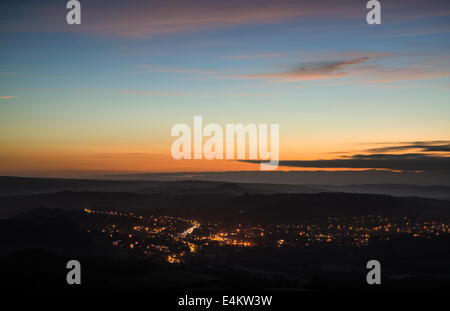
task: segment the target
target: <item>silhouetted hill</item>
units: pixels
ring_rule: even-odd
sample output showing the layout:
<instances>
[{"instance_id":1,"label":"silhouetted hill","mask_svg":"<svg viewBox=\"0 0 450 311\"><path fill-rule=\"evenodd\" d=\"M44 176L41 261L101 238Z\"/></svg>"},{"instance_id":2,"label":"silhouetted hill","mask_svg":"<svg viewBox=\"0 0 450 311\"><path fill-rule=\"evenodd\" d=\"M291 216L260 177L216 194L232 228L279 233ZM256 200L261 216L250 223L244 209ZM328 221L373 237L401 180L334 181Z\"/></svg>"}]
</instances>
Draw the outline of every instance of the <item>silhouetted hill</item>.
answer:
<instances>
[{"instance_id":1,"label":"silhouetted hill","mask_svg":"<svg viewBox=\"0 0 450 311\"><path fill-rule=\"evenodd\" d=\"M79 254L75 257L82 265L81 285L69 286L66 281L66 263L74 257L55 254L44 250L33 249L13 253L0 257L0 271L2 278L0 289L4 290L23 289L33 290L68 289L72 291L87 290L103 290L159 289L169 288L182 289L187 286L196 286L210 283L214 278L198 274L169 270L150 261L130 258L124 259L116 259L94 256L84 256Z\"/></svg>"},{"instance_id":2,"label":"silhouetted hill","mask_svg":"<svg viewBox=\"0 0 450 311\"><path fill-rule=\"evenodd\" d=\"M160 207L168 207L173 206L172 202L173 196L165 196L158 194L151 195L131 193L115 192L91 192L85 191L81 192L67 191L63 191L55 193L34 195L0 197L0 204L2 207L0 210L0 216L9 217L17 215L20 213L42 206L53 209L76 210L82 210L86 208L91 208L111 210L133 210L146 207L150 209L155 206Z\"/></svg>"},{"instance_id":3,"label":"silhouetted hill","mask_svg":"<svg viewBox=\"0 0 450 311\"><path fill-rule=\"evenodd\" d=\"M239 195L245 193L310 193L323 191L323 189L303 186L249 183L228 183L213 181L188 180L174 181L152 181L106 180L72 179L40 178L4 177L0 177L0 196L25 195L60 192L65 191L120 192L136 193L182 195L189 194L228 194Z\"/></svg>"},{"instance_id":4,"label":"silhouetted hill","mask_svg":"<svg viewBox=\"0 0 450 311\"><path fill-rule=\"evenodd\" d=\"M0 196L15 195L24 195L56 192L63 191L83 191L87 190L92 191L130 191L148 187L158 186L159 182L147 181L125 181L103 180L77 179L44 178L4 177L0 177Z\"/></svg>"},{"instance_id":5,"label":"silhouetted hill","mask_svg":"<svg viewBox=\"0 0 450 311\"><path fill-rule=\"evenodd\" d=\"M3 254L12 252L17 250L34 249L41 249L51 251L60 254L69 255L73 254L82 255L110 255L115 252L108 241L101 239L95 239L90 235L83 231L78 223L72 219L62 210L55 210L41 207L20 214L16 218L0 220L0 253Z\"/></svg>"},{"instance_id":6,"label":"silhouetted hill","mask_svg":"<svg viewBox=\"0 0 450 311\"><path fill-rule=\"evenodd\" d=\"M322 191L337 192L366 193L375 194L383 194L397 196L408 197L410 196L443 199L450 199L450 186L441 186L437 185L433 186L411 185L397 184L363 184L361 185L355 185L335 186L323 185L318 187L324 190Z\"/></svg>"},{"instance_id":7,"label":"silhouetted hill","mask_svg":"<svg viewBox=\"0 0 450 311\"><path fill-rule=\"evenodd\" d=\"M144 215L151 214L174 215L203 219L212 219L236 221L267 222L295 222L313 217L323 218L337 216L387 215L392 216L418 216L449 217L450 201L419 198L400 198L392 196L369 194L331 193L305 194L245 194L240 196L211 194L176 195L94 192L59 192L51 194L5 197L0 197L0 214L4 217L11 217L40 206L44 206L52 209L81 210L85 208L105 210L126 211L132 211Z\"/></svg>"}]
</instances>

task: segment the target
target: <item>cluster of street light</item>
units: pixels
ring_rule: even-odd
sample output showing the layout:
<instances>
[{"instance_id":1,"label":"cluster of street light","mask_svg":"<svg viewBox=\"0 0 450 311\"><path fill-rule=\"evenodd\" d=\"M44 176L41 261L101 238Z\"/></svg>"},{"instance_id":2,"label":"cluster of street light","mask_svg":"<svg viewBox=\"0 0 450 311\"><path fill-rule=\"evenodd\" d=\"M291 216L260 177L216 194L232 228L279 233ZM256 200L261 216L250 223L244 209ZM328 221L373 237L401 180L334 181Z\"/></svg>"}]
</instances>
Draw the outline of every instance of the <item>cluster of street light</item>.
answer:
<instances>
[{"instance_id":1,"label":"cluster of street light","mask_svg":"<svg viewBox=\"0 0 450 311\"><path fill-rule=\"evenodd\" d=\"M86 214L97 216L103 216L100 221L96 221L94 226L89 228L89 232L98 232L105 235L111 239L114 246L128 249L140 255L166 261L170 263L181 263L193 256L200 255L203 248L212 247L298 247L329 246L354 246L358 247L367 246L373 238L388 240L393 236L399 234L417 238L431 239L443 234L450 233L449 223L418 217L390 217L375 215L371 215L359 217L330 217L325 221L314 223L306 221L300 224L260 224L256 225L240 224L228 224L207 222L202 224L198 221L181 217L165 216L139 216L131 213L85 209Z\"/></svg>"}]
</instances>

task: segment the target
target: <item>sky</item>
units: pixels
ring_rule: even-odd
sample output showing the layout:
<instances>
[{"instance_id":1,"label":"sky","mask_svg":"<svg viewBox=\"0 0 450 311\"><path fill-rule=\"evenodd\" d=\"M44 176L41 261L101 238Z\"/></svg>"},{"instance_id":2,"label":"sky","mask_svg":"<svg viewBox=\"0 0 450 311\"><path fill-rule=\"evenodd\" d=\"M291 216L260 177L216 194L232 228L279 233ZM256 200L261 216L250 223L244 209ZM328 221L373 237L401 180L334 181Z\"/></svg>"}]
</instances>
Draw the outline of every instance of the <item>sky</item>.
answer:
<instances>
[{"instance_id":1,"label":"sky","mask_svg":"<svg viewBox=\"0 0 450 311\"><path fill-rule=\"evenodd\" d=\"M449 1L381 1L381 25L369 25L366 21L366 1L288 1L284 0L172 1L155 1L81 0L81 25L67 25L65 1L4 0L0 5L0 175L69 177L111 173L181 172L259 170L258 161L202 160L173 160L169 151L175 138L170 135L172 126L178 123L193 124L193 116L201 115L205 123L280 124L280 170L342 170L381 169L396 171L450 171L450 6Z\"/></svg>"}]
</instances>

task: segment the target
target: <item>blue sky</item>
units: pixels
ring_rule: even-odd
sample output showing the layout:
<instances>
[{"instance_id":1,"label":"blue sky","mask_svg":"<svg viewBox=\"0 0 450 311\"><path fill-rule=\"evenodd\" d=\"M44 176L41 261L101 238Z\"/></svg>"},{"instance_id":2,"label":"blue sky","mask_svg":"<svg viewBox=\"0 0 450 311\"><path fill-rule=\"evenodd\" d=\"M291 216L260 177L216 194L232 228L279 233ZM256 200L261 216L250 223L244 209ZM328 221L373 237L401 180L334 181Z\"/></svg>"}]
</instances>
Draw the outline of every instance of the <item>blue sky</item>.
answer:
<instances>
[{"instance_id":1,"label":"blue sky","mask_svg":"<svg viewBox=\"0 0 450 311\"><path fill-rule=\"evenodd\" d=\"M365 20L365 1L229 1L225 2L191 1L91 1L82 1L82 24L69 26L65 22L65 4L60 1L3 1L0 7L0 32L2 43L0 52L0 153L4 161L1 169L6 173L57 170L89 170L96 166L90 156L100 153L117 154L117 162L111 162L107 170L126 170L124 154L135 153L164 156L170 152L170 127L177 122L191 122L194 115L203 115L207 122L223 123L280 123L281 157L286 160L309 160L330 158L335 151L358 152L359 144L367 143L447 140L450 133L450 39L450 4L445 1L382 1L382 25L368 25ZM170 170L170 165L158 165L159 161L143 161L130 166L130 171ZM47 163L58 163L63 156L66 160L54 167Z\"/></svg>"}]
</instances>

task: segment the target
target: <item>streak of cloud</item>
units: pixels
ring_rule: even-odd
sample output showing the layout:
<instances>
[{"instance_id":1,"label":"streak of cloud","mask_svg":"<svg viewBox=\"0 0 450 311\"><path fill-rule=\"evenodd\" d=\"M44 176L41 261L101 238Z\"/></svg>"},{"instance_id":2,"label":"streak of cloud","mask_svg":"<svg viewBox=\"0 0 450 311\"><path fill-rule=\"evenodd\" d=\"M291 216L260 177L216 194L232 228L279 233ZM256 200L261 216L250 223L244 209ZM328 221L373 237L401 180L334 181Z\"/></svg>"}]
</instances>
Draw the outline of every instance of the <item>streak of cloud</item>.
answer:
<instances>
[{"instance_id":1,"label":"streak of cloud","mask_svg":"<svg viewBox=\"0 0 450 311\"><path fill-rule=\"evenodd\" d=\"M171 73L192 74L216 74L219 72L212 70L193 69L179 68L167 68L159 66L145 65L139 65L135 68L142 69L148 69L154 71L167 73Z\"/></svg>"},{"instance_id":2,"label":"streak of cloud","mask_svg":"<svg viewBox=\"0 0 450 311\"><path fill-rule=\"evenodd\" d=\"M280 161L279 166L297 167L306 168L325 168L370 169L382 169L404 171L441 171L450 172L450 157L440 156L434 156L426 154L417 153L413 154L374 154L364 155L362 154L354 155L349 158L341 159L319 160L304 161L300 160ZM260 163L265 161L252 160L244 161L244 162L253 163Z\"/></svg>"},{"instance_id":3,"label":"streak of cloud","mask_svg":"<svg viewBox=\"0 0 450 311\"><path fill-rule=\"evenodd\" d=\"M348 73L343 70L352 65L364 63L371 58L367 56L357 58L348 60L321 62L316 62L303 64L292 70L278 73L269 73L245 75L237 76L237 78L258 79L265 79L282 82L288 82L307 81L323 79L331 79L346 76Z\"/></svg>"},{"instance_id":4,"label":"streak of cloud","mask_svg":"<svg viewBox=\"0 0 450 311\"><path fill-rule=\"evenodd\" d=\"M246 79L257 79L266 80L274 82L298 82L340 78L347 77L346 83L352 83L356 84L367 83L385 83L415 80L445 78L450 76L450 71L444 66L437 68L431 63L424 68L423 64L412 65L408 68L399 67L397 68L387 68L377 65L369 64L370 61L389 56L388 54L369 54L361 56L335 61L307 62L287 71L279 72L251 74L247 74L235 76L231 76L231 78Z\"/></svg>"},{"instance_id":5,"label":"streak of cloud","mask_svg":"<svg viewBox=\"0 0 450 311\"><path fill-rule=\"evenodd\" d=\"M415 149L424 152L450 152L450 141L440 141L438 142L418 142L404 143L396 145L389 146L377 148L372 148L367 150L367 152L375 152L373 153L383 152L402 151Z\"/></svg>"},{"instance_id":6,"label":"streak of cloud","mask_svg":"<svg viewBox=\"0 0 450 311\"><path fill-rule=\"evenodd\" d=\"M96 0L89 1L83 4L83 13L82 24L75 28L67 25L62 17L67 11L64 5L48 0L43 0L38 2L21 6L20 9L11 9L7 6L0 7L0 31L13 32L37 32L76 31L94 34L141 38L148 38L163 35L224 28L244 25L269 24L297 21L302 21L309 18L320 19L324 21L361 20L361 15L364 10L364 4L359 0L341 0L337 6L335 0L309 1L279 0L234 0L222 1L200 0L152 0L146 1L130 0L126 1ZM444 0L429 0L425 2L417 0L395 1L384 3L385 21L394 21L431 16L445 16L449 14L450 8L448 1Z\"/></svg>"}]
</instances>

